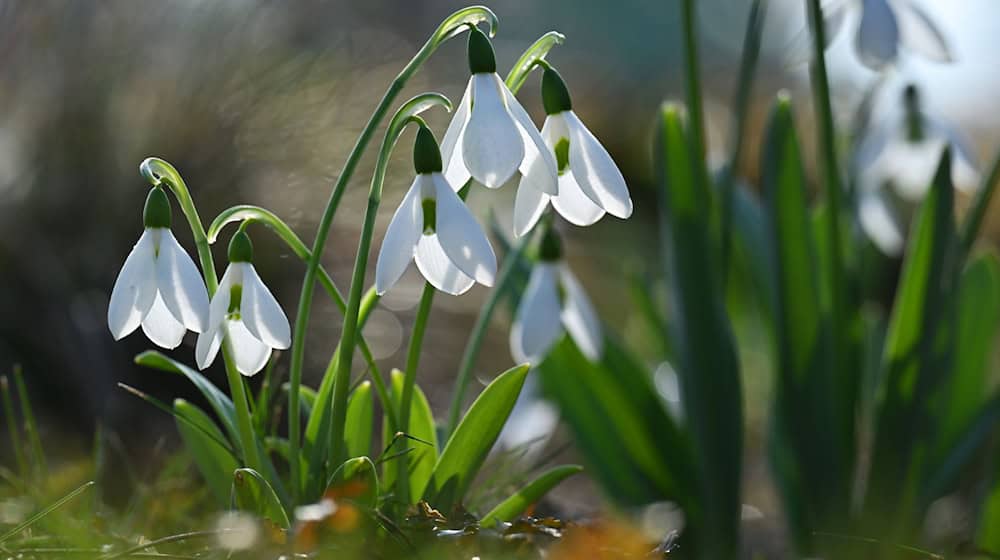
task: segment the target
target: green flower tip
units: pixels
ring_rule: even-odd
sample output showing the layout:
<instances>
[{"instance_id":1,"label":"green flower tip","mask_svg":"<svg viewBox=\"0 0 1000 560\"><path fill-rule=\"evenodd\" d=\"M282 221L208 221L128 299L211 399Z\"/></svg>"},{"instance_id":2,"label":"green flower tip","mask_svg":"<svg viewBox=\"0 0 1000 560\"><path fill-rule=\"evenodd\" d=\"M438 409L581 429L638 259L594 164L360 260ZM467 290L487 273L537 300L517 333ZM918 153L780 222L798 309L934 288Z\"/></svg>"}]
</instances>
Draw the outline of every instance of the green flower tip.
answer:
<instances>
[{"instance_id":1,"label":"green flower tip","mask_svg":"<svg viewBox=\"0 0 1000 560\"><path fill-rule=\"evenodd\" d=\"M905 119L906 135L908 140L913 143L919 143L925 139L925 135L923 119L921 113L921 100L918 88L914 84L910 84L905 87L903 95L905 112Z\"/></svg>"},{"instance_id":2,"label":"green flower tip","mask_svg":"<svg viewBox=\"0 0 1000 560\"><path fill-rule=\"evenodd\" d=\"M474 27L470 30L468 44L468 56L470 72L473 74L482 73L496 73L496 65L495 54L491 43L488 37L477 27Z\"/></svg>"},{"instance_id":3,"label":"green flower tip","mask_svg":"<svg viewBox=\"0 0 1000 560\"><path fill-rule=\"evenodd\" d=\"M158 186L151 189L146 200L143 212L144 227L149 228L169 228L171 225L171 207L167 195L161 187Z\"/></svg>"},{"instance_id":4,"label":"green flower tip","mask_svg":"<svg viewBox=\"0 0 1000 560\"><path fill-rule=\"evenodd\" d=\"M555 262L561 260L562 256L562 244L558 234L553 227L550 226L545 228L538 246L538 260L544 262Z\"/></svg>"},{"instance_id":5,"label":"green flower tip","mask_svg":"<svg viewBox=\"0 0 1000 560\"><path fill-rule=\"evenodd\" d=\"M233 235L228 248L228 258L231 263L244 262L251 262L253 258L253 246L251 240L245 231L239 230Z\"/></svg>"},{"instance_id":6,"label":"green flower tip","mask_svg":"<svg viewBox=\"0 0 1000 560\"><path fill-rule=\"evenodd\" d=\"M571 99L565 83L557 71L551 67L547 67L544 71L541 82L543 105L547 115L554 115L572 109Z\"/></svg>"},{"instance_id":7,"label":"green flower tip","mask_svg":"<svg viewBox=\"0 0 1000 560\"><path fill-rule=\"evenodd\" d=\"M414 145L413 159L415 171L419 174L423 174L441 172L443 168L442 160L439 147L433 133L428 127L421 125L418 129Z\"/></svg>"}]
</instances>

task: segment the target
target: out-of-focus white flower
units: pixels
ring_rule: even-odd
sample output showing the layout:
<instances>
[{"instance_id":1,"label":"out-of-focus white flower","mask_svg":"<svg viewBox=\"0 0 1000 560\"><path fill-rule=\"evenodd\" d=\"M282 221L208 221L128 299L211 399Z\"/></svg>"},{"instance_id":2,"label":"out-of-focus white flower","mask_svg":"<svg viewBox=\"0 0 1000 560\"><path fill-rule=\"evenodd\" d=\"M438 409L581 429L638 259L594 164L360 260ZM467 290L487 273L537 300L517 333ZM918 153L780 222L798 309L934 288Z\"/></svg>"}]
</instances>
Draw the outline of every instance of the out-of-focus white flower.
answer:
<instances>
[{"instance_id":1,"label":"out-of-focus white flower","mask_svg":"<svg viewBox=\"0 0 1000 560\"><path fill-rule=\"evenodd\" d=\"M441 154L431 131L422 125L418 132L414 150L414 161L417 175L391 220L381 247L376 268L375 288L378 294L383 294L394 285L413 260L426 280L439 290L454 295L464 294L477 282L486 286L492 286L496 273L496 257L481 227L442 173Z\"/></svg>"},{"instance_id":2,"label":"out-of-focus white flower","mask_svg":"<svg viewBox=\"0 0 1000 560\"><path fill-rule=\"evenodd\" d=\"M549 177L548 165L537 155L531 154L525 159L527 171L523 174L515 200L514 229L516 235L524 235L535 225L550 202L567 221L576 225L587 226L595 224L606 212L623 219L631 215L633 207L624 178L607 151L573 111L569 94L564 82L554 69L546 67L542 80L542 97L547 116L541 134L557 163L558 177L557 194L544 190Z\"/></svg>"},{"instance_id":3,"label":"out-of-focus white flower","mask_svg":"<svg viewBox=\"0 0 1000 560\"><path fill-rule=\"evenodd\" d=\"M911 85L905 88L901 114L895 111L871 128L860 143L854 160L859 179L859 217L862 227L880 249L888 255L900 254L904 244L906 223L913 207L926 196L945 148L950 147L952 151L952 182L958 190L968 193L976 190L980 177L978 159L966 139L952 126L921 111L918 89Z\"/></svg>"},{"instance_id":4,"label":"out-of-focus white flower","mask_svg":"<svg viewBox=\"0 0 1000 560\"><path fill-rule=\"evenodd\" d=\"M140 326L148 338L158 346L169 349L176 348L181 342L186 331L202 332L206 327L209 307L206 287L195 264L177 241L170 230L171 210L166 193L158 186L149 192L144 210L144 231L126 259L113 287L108 310L108 326L115 340L123 338Z\"/></svg>"},{"instance_id":5,"label":"out-of-focus white flower","mask_svg":"<svg viewBox=\"0 0 1000 560\"><path fill-rule=\"evenodd\" d=\"M499 188L519 170L526 174L529 160L540 159L545 172L537 174L535 187L549 194L557 194L557 169L555 159L527 113L497 74L494 54L489 39L478 29L472 28L469 37L468 51L471 75L466 90L442 141L443 173L449 184L457 191L471 178L490 188Z\"/></svg>"},{"instance_id":6,"label":"out-of-focus white flower","mask_svg":"<svg viewBox=\"0 0 1000 560\"><path fill-rule=\"evenodd\" d=\"M224 339L228 338L237 370L245 376L252 376L265 367L273 349L284 349L290 346L291 339L289 322L283 310L261 279L252 263L252 245L246 233L241 230L234 235L229 247L229 264L210 303L208 329L199 336L196 347L196 361L200 369L205 369L213 362Z\"/></svg>"},{"instance_id":7,"label":"out-of-focus white flower","mask_svg":"<svg viewBox=\"0 0 1000 560\"><path fill-rule=\"evenodd\" d=\"M220 547L229 551L250 550L257 542L260 533L257 519L248 514L235 511L230 511L220 516L217 523L217 539Z\"/></svg>"},{"instance_id":8,"label":"out-of-focus white flower","mask_svg":"<svg viewBox=\"0 0 1000 560\"><path fill-rule=\"evenodd\" d=\"M585 357L593 361L599 361L603 351L602 333L598 317L585 292L562 258L559 240L550 227L544 234L539 251L539 260L533 266L529 282L517 308L510 335L510 344L512 355L517 362L539 363L564 332L568 333Z\"/></svg>"}]
</instances>

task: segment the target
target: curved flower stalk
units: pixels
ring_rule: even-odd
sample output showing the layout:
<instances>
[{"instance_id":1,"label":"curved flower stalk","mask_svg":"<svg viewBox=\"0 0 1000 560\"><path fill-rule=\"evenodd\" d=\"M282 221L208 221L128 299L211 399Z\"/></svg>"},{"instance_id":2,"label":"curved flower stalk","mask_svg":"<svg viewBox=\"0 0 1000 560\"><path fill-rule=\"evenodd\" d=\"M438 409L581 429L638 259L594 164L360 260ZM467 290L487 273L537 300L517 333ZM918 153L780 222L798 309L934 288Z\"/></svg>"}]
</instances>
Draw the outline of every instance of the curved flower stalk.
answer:
<instances>
[{"instance_id":1,"label":"curved flower stalk","mask_svg":"<svg viewBox=\"0 0 1000 560\"><path fill-rule=\"evenodd\" d=\"M148 194L143 213L145 230L128 256L116 280L111 296L108 311L108 324L115 341L123 338L140 326L148 338L155 344L163 348L172 349L179 346L186 331L203 332L206 327L208 316L208 297L205 285L194 262L177 241L171 230L171 210L168 198L162 188L154 187Z\"/></svg>"},{"instance_id":2,"label":"curved flower stalk","mask_svg":"<svg viewBox=\"0 0 1000 560\"><path fill-rule=\"evenodd\" d=\"M454 188L459 189L471 178L490 188L499 188L519 171L524 175L528 170L527 164L539 158L544 171L533 174L534 189L552 195L557 194L557 168L555 160L529 116L496 72L495 56L489 39L479 29L472 29L469 36L468 55L471 76L462 99L443 138L441 152L444 159L444 176Z\"/></svg>"},{"instance_id":3,"label":"curved flower stalk","mask_svg":"<svg viewBox=\"0 0 1000 560\"><path fill-rule=\"evenodd\" d=\"M270 357L272 349L284 349L289 347L291 340L289 322L282 309L257 273L252 263L253 251L249 237L242 229L233 236L229 246L229 265L220 282L219 287L211 301L207 330L199 336L196 348L196 359L199 369L205 369L214 361L224 338L229 341L237 370L245 376L251 376L262 370Z\"/></svg>"},{"instance_id":4,"label":"curved flower stalk","mask_svg":"<svg viewBox=\"0 0 1000 560\"><path fill-rule=\"evenodd\" d=\"M537 154L530 154L525 158L527 170L519 185L514 207L514 232L519 236L526 234L536 224L549 203L569 222L581 226L593 225L607 213L623 219L630 217L633 208L624 177L607 151L573 111L568 89L556 70L543 63L545 67L542 79L542 99L547 116L541 132L547 147L556 158L558 173L557 193L552 194L538 188L547 181L549 171L547 162Z\"/></svg>"},{"instance_id":5,"label":"curved flower stalk","mask_svg":"<svg viewBox=\"0 0 1000 560\"><path fill-rule=\"evenodd\" d=\"M966 139L951 125L922 111L917 87L911 85L904 88L903 115L895 113L875 125L860 143L855 160L860 182L859 219L863 228L879 249L889 255L898 255L903 248L907 218L916 206L926 195L943 151L950 146L953 152L952 180L957 189L970 194L978 186L980 176L978 159Z\"/></svg>"},{"instance_id":6,"label":"curved flower stalk","mask_svg":"<svg viewBox=\"0 0 1000 560\"><path fill-rule=\"evenodd\" d=\"M953 62L954 58L944 36L932 18L914 0L838 0L824 5L827 46L833 40L848 19L858 22L854 42L855 49L861 62L873 70L879 71L895 63L901 48L915 53L930 61L945 63Z\"/></svg>"},{"instance_id":7,"label":"curved flower stalk","mask_svg":"<svg viewBox=\"0 0 1000 560\"><path fill-rule=\"evenodd\" d=\"M413 261L427 281L440 291L455 295L462 295L478 282L486 286L492 286L496 273L496 257L481 227L442 173L441 153L431 130L421 124L414 146L414 164L417 175L390 222L378 258L375 283L377 293L381 295L394 285Z\"/></svg>"},{"instance_id":8,"label":"curved flower stalk","mask_svg":"<svg viewBox=\"0 0 1000 560\"><path fill-rule=\"evenodd\" d=\"M544 233L539 246L538 261L533 266L530 279L518 306L510 334L510 345L513 358L518 362L539 363L564 333L568 333L585 357L593 361L600 360L603 350L603 340L599 319L586 293L563 259L560 240L550 226Z\"/></svg>"}]
</instances>

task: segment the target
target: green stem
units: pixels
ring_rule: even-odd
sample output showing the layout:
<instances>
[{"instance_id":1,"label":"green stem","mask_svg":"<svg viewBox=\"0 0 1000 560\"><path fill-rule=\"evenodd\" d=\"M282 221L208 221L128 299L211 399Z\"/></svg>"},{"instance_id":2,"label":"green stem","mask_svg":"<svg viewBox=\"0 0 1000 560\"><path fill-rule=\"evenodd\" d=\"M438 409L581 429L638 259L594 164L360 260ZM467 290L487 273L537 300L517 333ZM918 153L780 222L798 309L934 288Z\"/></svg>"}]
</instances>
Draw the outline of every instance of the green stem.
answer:
<instances>
[{"instance_id":1,"label":"green stem","mask_svg":"<svg viewBox=\"0 0 1000 560\"><path fill-rule=\"evenodd\" d=\"M517 267L532 236L528 234L520 238L511 252L505 255L503 264L498 274L497 281L487 301L482 308L474 326L464 352L457 377L455 390L450 404L448 420L444 434L443 441L447 441L459 422L465 395L471 378L472 370L478 357L488 326L499 302L507 293L512 278Z\"/></svg>"},{"instance_id":2,"label":"green stem","mask_svg":"<svg viewBox=\"0 0 1000 560\"><path fill-rule=\"evenodd\" d=\"M705 153L705 132L702 102L698 49L696 31L696 17L695 0L682 0L681 4L682 30L684 45L686 78L685 82L688 113L691 150L696 169L703 186L708 186Z\"/></svg>"},{"instance_id":3,"label":"green stem","mask_svg":"<svg viewBox=\"0 0 1000 560\"><path fill-rule=\"evenodd\" d=\"M218 280L209 242L205 230L186 184L174 166L159 158L149 157L140 164L140 173L154 186L165 182L175 195L188 222L193 236L210 299L218 289ZM223 357L231 396L234 404L241 446L248 466L260 472L265 472L254 434L253 422L242 377L235 366L229 337L225 337L222 346Z\"/></svg>"},{"instance_id":4,"label":"green stem","mask_svg":"<svg viewBox=\"0 0 1000 560\"><path fill-rule=\"evenodd\" d=\"M38 477L34 482L42 485L47 478L48 474L43 448L40 438L36 420L31 405L26 385L24 381L22 366L18 364L13 367L13 375L21 407L24 425L25 435L33 455L35 469L34 474Z\"/></svg>"},{"instance_id":5,"label":"green stem","mask_svg":"<svg viewBox=\"0 0 1000 560\"><path fill-rule=\"evenodd\" d=\"M819 155L827 206L827 237L830 266L829 270L831 327L836 336L835 344L840 352L846 349L843 334L844 297L842 239L841 235L842 187L838 167L835 139L836 134L831 103L829 81L825 58L826 32L821 0L806 0L813 41L812 77L814 98L814 108L819 129Z\"/></svg>"},{"instance_id":6,"label":"green stem","mask_svg":"<svg viewBox=\"0 0 1000 560\"><path fill-rule=\"evenodd\" d=\"M316 278L332 221L344 192L367 145L395 99L411 77L444 41L458 34L468 25L488 21L493 35L496 27L496 17L489 9L481 7L471 7L452 14L443 23L392 82L371 116L348 157L333 189L319 224L302 286L296 317L291 354L289 406L289 434L293 491L297 500L302 491L299 468L301 440L298 392L301 384L306 328L308 324ZM340 353L340 366L347 365L348 372L337 371L338 378L349 377L350 362L353 354L357 315L357 309L360 304L361 288L358 271L354 272L345 321L345 331L341 346L349 350ZM334 410L334 432L336 451L343 448L343 420L346 410ZM334 390L335 404L346 403L347 390L346 383L338 383ZM366 264L371 235L369 232L364 258ZM339 419L340 431L335 430ZM343 343L349 333L348 344Z\"/></svg>"},{"instance_id":7,"label":"green stem","mask_svg":"<svg viewBox=\"0 0 1000 560\"><path fill-rule=\"evenodd\" d=\"M405 373L399 413L399 430L405 433L409 433L409 423L416 377L427 322L436 290L430 283L425 283L414 324L408 349ZM398 468L396 483L397 499L404 507L409 504L408 463L407 457L397 462Z\"/></svg>"}]
</instances>

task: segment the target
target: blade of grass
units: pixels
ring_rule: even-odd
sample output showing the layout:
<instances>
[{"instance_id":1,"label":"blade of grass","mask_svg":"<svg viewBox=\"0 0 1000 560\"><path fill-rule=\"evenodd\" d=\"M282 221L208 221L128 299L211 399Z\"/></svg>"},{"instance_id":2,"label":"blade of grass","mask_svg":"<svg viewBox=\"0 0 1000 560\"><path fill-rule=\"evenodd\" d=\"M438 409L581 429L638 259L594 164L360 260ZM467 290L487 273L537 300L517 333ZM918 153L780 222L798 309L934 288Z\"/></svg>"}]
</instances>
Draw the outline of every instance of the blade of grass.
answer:
<instances>
[{"instance_id":1,"label":"blade of grass","mask_svg":"<svg viewBox=\"0 0 1000 560\"><path fill-rule=\"evenodd\" d=\"M33 515L24 521L0 536L0 544L1 544L32 526L39 521L54 511L60 508L95 484L95 481L89 481L69 493L50 505Z\"/></svg>"},{"instance_id":2,"label":"blade of grass","mask_svg":"<svg viewBox=\"0 0 1000 560\"><path fill-rule=\"evenodd\" d=\"M2 395L2 402L4 407L5 419L8 426L9 436L19 475L22 480L26 479L28 475L28 464L25 455L20 436L20 431L15 411L8 378L5 375L0 377L0 395Z\"/></svg>"},{"instance_id":3,"label":"blade of grass","mask_svg":"<svg viewBox=\"0 0 1000 560\"><path fill-rule=\"evenodd\" d=\"M13 367L13 374L18 393L24 424L24 431L32 452L32 456L37 473L43 481L48 473L43 449L40 438L36 420L32 408L24 379L22 366L18 364Z\"/></svg>"},{"instance_id":4,"label":"blade of grass","mask_svg":"<svg viewBox=\"0 0 1000 560\"><path fill-rule=\"evenodd\" d=\"M583 471L582 467L575 465L567 465L554 468L544 473L513 494L495 507L480 520L480 524L486 528L498 522L509 522L525 512L530 506L539 500L554 487L569 477Z\"/></svg>"},{"instance_id":5,"label":"blade of grass","mask_svg":"<svg viewBox=\"0 0 1000 560\"><path fill-rule=\"evenodd\" d=\"M985 176L970 210L966 216L961 238L960 254L959 258L963 261L967 258L975 242L988 211L998 182L1000 182L1000 153L995 158L989 173Z\"/></svg>"}]
</instances>

